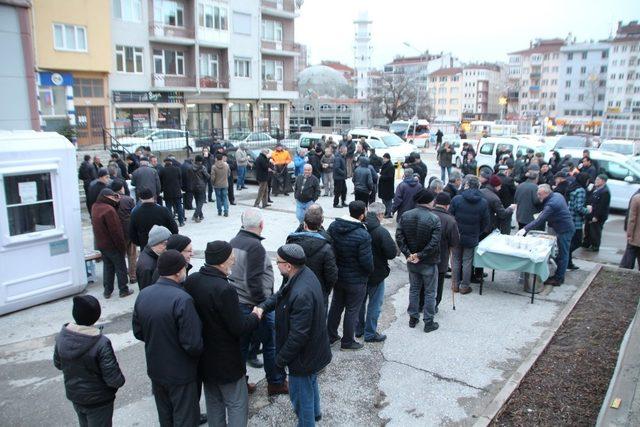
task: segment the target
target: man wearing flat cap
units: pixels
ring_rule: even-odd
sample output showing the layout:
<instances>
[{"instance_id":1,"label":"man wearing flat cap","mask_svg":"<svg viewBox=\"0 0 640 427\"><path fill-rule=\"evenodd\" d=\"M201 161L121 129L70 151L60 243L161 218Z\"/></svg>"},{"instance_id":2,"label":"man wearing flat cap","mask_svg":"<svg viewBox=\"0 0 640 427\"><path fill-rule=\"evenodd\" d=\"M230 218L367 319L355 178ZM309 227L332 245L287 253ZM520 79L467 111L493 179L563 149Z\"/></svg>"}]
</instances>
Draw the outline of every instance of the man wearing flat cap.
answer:
<instances>
[{"instance_id":1,"label":"man wearing flat cap","mask_svg":"<svg viewBox=\"0 0 640 427\"><path fill-rule=\"evenodd\" d=\"M439 324L434 321L436 302L437 272L437 266L440 261L440 250L441 226L439 218L430 211L430 203L434 200L435 194L430 190L421 189L414 197L416 207L404 213L399 221L396 233L396 239L399 249L406 256L410 283L409 310L409 327L414 328L420 320L419 303L420 294L424 289L424 306L423 310L424 330L427 333L438 329Z\"/></svg>"},{"instance_id":2,"label":"man wearing flat cap","mask_svg":"<svg viewBox=\"0 0 640 427\"><path fill-rule=\"evenodd\" d=\"M275 311L276 337L276 365L281 368L288 367L289 373L289 395L300 426L314 425L322 417L317 376L319 372L329 364L332 358L327 330L322 288L315 274L305 265L306 257L303 248L296 244L285 244L277 250L277 266L285 281L279 291L271 296L256 308L257 313Z\"/></svg>"},{"instance_id":3,"label":"man wearing flat cap","mask_svg":"<svg viewBox=\"0 0 640 427\"><path fill-rule=\"evenodd\" d=\"M156 283L143 289L135 302L132 320L132 327L134 335L137 339L144 342L148 376L150 377L154 396L161 426L197 426L200 420L199 401L199 385L197 379L198 361L203 349L202 326L192 298L183 287L186 271L187 262L181 253L175 250L168 250L158 258L158 269L160 277Z\"/></svg>"}]
</instances>

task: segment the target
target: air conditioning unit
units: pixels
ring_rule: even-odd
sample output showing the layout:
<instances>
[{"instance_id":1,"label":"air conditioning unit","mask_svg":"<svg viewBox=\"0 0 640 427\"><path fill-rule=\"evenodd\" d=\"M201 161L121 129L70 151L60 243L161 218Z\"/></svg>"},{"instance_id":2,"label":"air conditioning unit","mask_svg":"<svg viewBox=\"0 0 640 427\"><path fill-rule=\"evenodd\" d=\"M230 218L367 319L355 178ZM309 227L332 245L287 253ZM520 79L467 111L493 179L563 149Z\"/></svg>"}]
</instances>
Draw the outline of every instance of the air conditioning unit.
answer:
<instances>
[{"instance_id":1,"label":"air conditioning unit","mask_svg":"<svg viewBox=\"0 0 640 427\"><path fill-rule=\"evenodd\" d=\"M153 74L154 83L154 87L165 87L165 75L163 74Z\"/></svg>"}]
</instances>

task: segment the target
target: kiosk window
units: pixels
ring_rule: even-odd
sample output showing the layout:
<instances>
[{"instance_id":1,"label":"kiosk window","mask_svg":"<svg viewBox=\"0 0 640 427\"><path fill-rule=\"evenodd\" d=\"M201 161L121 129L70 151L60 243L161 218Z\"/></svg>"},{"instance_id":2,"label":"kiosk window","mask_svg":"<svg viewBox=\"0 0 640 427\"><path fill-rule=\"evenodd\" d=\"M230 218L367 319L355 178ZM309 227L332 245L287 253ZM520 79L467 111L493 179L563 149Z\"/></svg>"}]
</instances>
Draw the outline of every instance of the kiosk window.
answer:
<instances>
[{"instance_id":1,"label":"kiosk window","mask_svg":"<svg viewBox=\"0 0 640 427\"><path fill-rule=\"evenodd\" d=\"M48 230L56 228L54 210L51 179L51 173L31 173L20 175L4 176L4 186L6 201L10 236L19 235Z\"/></svg>"}]
</instances>

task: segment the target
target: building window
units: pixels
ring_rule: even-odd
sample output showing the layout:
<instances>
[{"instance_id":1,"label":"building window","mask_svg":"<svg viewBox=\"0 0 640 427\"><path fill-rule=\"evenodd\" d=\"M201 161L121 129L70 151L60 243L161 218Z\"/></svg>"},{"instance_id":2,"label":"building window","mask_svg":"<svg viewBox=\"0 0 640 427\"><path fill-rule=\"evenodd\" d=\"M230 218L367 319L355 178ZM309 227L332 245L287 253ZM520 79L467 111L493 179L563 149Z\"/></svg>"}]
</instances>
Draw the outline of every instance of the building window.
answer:
<instances>
[{"instance_id":1,"label":"building window","mask_svg":"<svg viewBox=\"0 0 640 427\"><path fill-rule=\"evenodd\" d=\"M65 87L59 86L53 86L51 87L39 87L39 93L40 105L43 117L66 117L66 96Z\"/></svg>"},{"instance_id":2,"label":"building window","mask_svg":"<svg viewBox=\"0 0 640 427\"><path fill-rule=\"evenodd\" d=\"M267 20L262 20L262 39L269 41L282 42L283 38L283 27L281 22L277 21Z\"/></svg>"},{"instance_id":3,"label":"building window","mask_svg":"<svg viewBox=\"0 0 640 427\"><path fill-rule=\"evenodd\" d=\"M578 97L578 101L582 101L580 102L584 101L584 95L580 94Z\"/></svg>"},{"instance_id":4,"label":"building window","mask_svg":"<svg viewBox=\"0 0 640 427\"><path fill-rule=\"evenodd\" d=\"M153 53L154 65L154 72L157 74L183 76L185 75L184 58L184 52L181 52L169 50L162 50L154 49Z\"/></svg>"},{"instance_id":5,"label":"building window","mask_svg":"<svg viewBox=\"0 0 640 427\"><path fill-rule=\"evenodd\" d=\"M74 97L92 98L100 98L104 96L104 91L103 80L99 79L75 78L74 81L73 92L74 90Z\"/></svg>"},{"instance_id":6,"label":"building window","mask_svg":"<svg viewBox=\"0 0 640 427\"><path fill-rule=\"evenodd\" d=\"M572 87L571 86L571 81L566 81L565 83L565 87L568 88Z\"/></svg>"},{"instance_id":7,"label":"building window","mask_svg":"<svg viewBox=\"0 0 640 427\"><path fill-rule=\"evenodd\" d=\"M251 16L252 15L238 12L233 12L233 30L235 34L251 35Z\"/></svg>"},{"instance_id":8,"label":"building window","mask_svg":"<svg viewBox=\"0 0 640 427\"><path fill-rule=\"evenodd\" d=\"M607 67L606 65L602 65L600 68L600 73L606 73L607 71Z\"/></svg>"},{"instance_id":9,"label":"building window","mask_svg":"<svg viewBox=\"0 0 640 427\"><path fill-rule=\"evenodd\" d=\"M199 8L199 26L206 28L218 30L228 30L227 8L221 6L208 4L200 3Z\"/></svg>"},{"instance_id":10,"label":"building window","mask_svg":"<svg viewBox=\"0 0 640 427\"><path fill-rule=\"evenodd\" d=\"M156 2L156 10L157 16L162 16L162 22L166 25L184 27L184 9L183 5L177 2L169 0L163 0L159 6ZM161 10L157 10L158 7L161 7Z\"/></svg>"},{"instance_id":11,"label":"building window","mask_svg":"<svg viewBox=\"0 0 640 427\"><path fill-rule=\"evenodd\" d=\"M251 60L242 58L234 58L234 76L236 77L251 78Z\"/></svg>"},{"instance_id":12,"label":"building window","mask_svg":"<svg viewBox=\"0 0 640 427\"><path fill-rule=\"evenodd\" d=\"M113 3L114 17L123 21L136 22L141 22L142 18L142 0L114 0Z\"/></svg>"},{"instance_id":13,"label":"building window","mask_svg":"<svg viewBox=\"0 0 640 427\"><path fill-rule=\"evenodd\" d=\"M587 59L587 54L589 53L585 52L582 52L582 59L585 60Z\"/></svg>"},{"instance_id":14,"label":"building window","mask_svg":"<svg viewBox=\"0 0 640 427\"><path fill-rule=\"evenodd\" d=\"M143 48L127 46L116 45L116 69L118 72L131 73L143 73Z\"/></svg>"},{"instance_id":15,"label":"building window","mask_svg":"<svg viewBox=\"0 0 640 427\"><path fill-rule=\"evenodd\" d=\"M600 101L604 101L605 97L603 94L599 94L597 97L597 100Z\"/></svg>"},{"instance_id":16,"label":"building window","mask_svg":"<svg viewBox=\"0 0 640 427\"><path fill-rule=\"evenodd\" d=\"M584 88L585 86L585 80L580 80L579 83L579 87Z\"/></svg>"},{"instance_id":17,"label":"building window","mask_svg":"<svg viewBox=\"0 0 640 427\"><path fill-rule=\"evenodd\" d=\"M553 66L552 68L552 72L557 73L559 69L559 67L557 66Z\"/></svg>"},{"instance_id":18,"label":"building window","mask_svg":"<svg viewBox=\"0 0 640 427\"><path fill-rule=\"evenodd\" d=\"M201 76L206 77L210 77L217 80L219 76L219 64L218 55L213 53L205 53L200 55L200 72Z\"/></svg>"},{"instance_id":19,"label":"building window","mask_svg":"<svg viewBox=\"0 0 640 427\"><path fill-rule=\"evenodd\" d=\"M571 73L572 75L572 67L567 67L566 70L566 74L570 75Z\"/></svg>"},{"instance_id":20,"label":"building window","mask_svg":"<svg viewBox=\"0 0 640 427\"><path fill-rule=\"evenodd\" d=\"M9 236L15 236L55 229L56 227L52 189L51 172L31 172L27 174L3 176L9 229Z\"/></svg>"},{"instance_id":21,"label":"building window","mask_svg":"<svg viewBox=\"0 0 640 427\"><path fill-rule=\"evenodd\" d=\"M267 60L263 60L262 65L262 79L266 80L282 82L283 80L283 61Z\"/></svg>"},{"instance_id":22,"label":"building window","mask_svg":"<svg viewBox=\"0 0 640 427\"><path fill-rule=\"evenodd\" d=\"M86 28L82 26L63 24L53 24L54 34L54 49L59 50L86 52L87 48Z\"/></svg>"},{"instance_id":23,"label":"building window","mask_svg":"<svg viewBox=\"0 0 640 427\"><path fill-rule=\"evenodd\" d=\"M582 74L586 74L586 66L582 66L580 70L581 75Z\"/></svg>"},{"instance_id":24,"label":"building window","mask_svg":"<svg viewBox=\"0 0 640 427\"><path fill-rule=\"evenodd\" d=\"M564 96L564 100L566 101L570 101L570 94L565 94Z\"/></svg>"},{"instance_id":25,"label":"building window","mask_svg":"<svg viewBox=\"0 0 640 427\"><path fill-rule=\"evenodd\" d=\"M573 53L568 53L567 55L567 59L570 60L574 59L573 58Z\"/></svg>"},{"instance_id":26,"label":"building window","mask_svg":"<svg viewBox=\"0 0 640 427\"><path fill-rule=\"evenodd\" d=\"M606 50L602 52L601 58L604 59L608 58L608 50Z\"/></svg>"}]
</instances>

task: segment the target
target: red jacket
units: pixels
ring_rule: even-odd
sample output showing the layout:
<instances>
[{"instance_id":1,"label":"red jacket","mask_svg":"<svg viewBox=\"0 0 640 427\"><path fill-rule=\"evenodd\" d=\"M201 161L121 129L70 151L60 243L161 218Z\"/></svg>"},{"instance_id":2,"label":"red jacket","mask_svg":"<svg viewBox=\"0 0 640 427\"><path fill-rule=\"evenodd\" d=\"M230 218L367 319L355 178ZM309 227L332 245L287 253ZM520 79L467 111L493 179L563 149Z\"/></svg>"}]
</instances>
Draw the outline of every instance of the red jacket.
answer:
<instances>
[{"instance_id":1,"label":"red jacket","mask_svg":"<svg viewBox=\"0 0 640 427\"><path fill-rule=\"evenodd\" d=\"M115 208L109 204L99 199L92 207L92 225L96 247L101 250L112 251L117 251L124 254L126 251L126 243L124 234L118 214Z\"/></svg>"}]
</instances>

